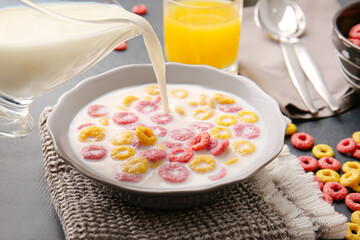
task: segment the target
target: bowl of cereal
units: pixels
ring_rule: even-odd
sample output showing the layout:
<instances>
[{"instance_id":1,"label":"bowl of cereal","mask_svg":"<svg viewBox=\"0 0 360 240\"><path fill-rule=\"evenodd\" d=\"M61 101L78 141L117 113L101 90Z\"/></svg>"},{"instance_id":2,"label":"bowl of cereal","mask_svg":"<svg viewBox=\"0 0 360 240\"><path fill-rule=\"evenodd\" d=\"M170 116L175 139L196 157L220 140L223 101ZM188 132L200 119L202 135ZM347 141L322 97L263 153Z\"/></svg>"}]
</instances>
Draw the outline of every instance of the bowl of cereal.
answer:
<instances>
[{"instance_id":1,"label":"bowl of cereal","mask_svg":"<svg viewBox=\"0 0 360 240\"><path fill-rule=\"evenodd\" d=\"M123 66L83 81L74 88L61 96L48 119L47 126L58 154L66 161L87 177L116 189L124 198L135 204L146 207L167 209L189 207L209 202L224 194L235 184L248 177L274 159L282 150L287 122L282 114L276 101L262 90L252 81L244 77L227 73L208 66L196 66L173 63L166 63L167 89L169 112L164 112L163 107L166 103L161 99L152 66L148 64Z\"/></svg>"}]
</instances>

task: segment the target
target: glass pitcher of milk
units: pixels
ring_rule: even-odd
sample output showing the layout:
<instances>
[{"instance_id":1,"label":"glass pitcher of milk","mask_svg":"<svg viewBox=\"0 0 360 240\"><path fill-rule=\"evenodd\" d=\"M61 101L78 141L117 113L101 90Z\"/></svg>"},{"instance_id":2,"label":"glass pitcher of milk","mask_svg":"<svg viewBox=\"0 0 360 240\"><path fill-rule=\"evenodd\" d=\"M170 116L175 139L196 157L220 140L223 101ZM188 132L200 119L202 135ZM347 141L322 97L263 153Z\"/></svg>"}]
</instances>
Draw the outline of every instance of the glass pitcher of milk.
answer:
<instances>
[{"instance_id":1,"label":"glass pitcher of milk","mask_svg":"<svg viewBox=\"0 0 360 240\"><path fill-rule=\"evenodd\" d=\"M14 137L26 135L33 129L33 121L29 111L29 106L35 97L45 93L82 72L92 66L103 58L109 53L120 43L138 35L143 34L147 46L151 45L155 53L163 58L161 46L149 23L141 17L125 10L114 0L110 3L101 3L93 1L74 1L49 0L45 1L33 0L3 0L0 4L0 135ZM165 71L155 74L165 77ZM152 59L151 51L149 51L150 58Z\"/></svg>"}]
</instances>

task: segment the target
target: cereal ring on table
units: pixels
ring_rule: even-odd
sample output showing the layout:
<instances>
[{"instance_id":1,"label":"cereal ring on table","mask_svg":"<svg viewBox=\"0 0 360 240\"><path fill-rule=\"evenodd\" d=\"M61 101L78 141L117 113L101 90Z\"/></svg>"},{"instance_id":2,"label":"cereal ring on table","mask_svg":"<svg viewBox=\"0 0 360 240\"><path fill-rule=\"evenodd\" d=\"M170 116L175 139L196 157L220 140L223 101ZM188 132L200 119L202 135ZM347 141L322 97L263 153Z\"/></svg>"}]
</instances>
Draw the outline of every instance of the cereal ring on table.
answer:
<instances>
[{"instance_id":1,"label":"cereal ring on table","mask_svg":"<svg viewBox=\"0 0 360 240\"><path fill-rule=\"evenodd\" d=\"M231 165L239 161L239 159L235 157L232 157L232 158L228 160L225 162L223 162L227 165Z\"/></svg>"},{"instance_id":2,"label":"cereal ring on table","mask_svg":"<svg viewBox=\"0 0 360 240\"><path fill-rule=\"evenodd\" d=\"M202 132L192 138L187 142L187 146L191 148L196 151L204 150L209 144L210 142L211 137L209 133L207 132Z\"/></svg>"},{"instance_id":3,"label":"cereal ring on table","mask_svg":"<svg viewBox=\"0 0 360 240\"><path fill-rule=\"evenodd\" d=\"M260 134L260 129L256 126L252 124L236 124L235 126L234 124L233 130L236 136L249 139L255 138L259 136Z\"/></svg>"},{"instance_id":4,"label":"cereal ring on table","mask_svg":"<svg viewBox=\"0 0 360 240\"><path fill-rule=\"evenodd\" d=\"M109 119L111 118L107 117L103 117L99 119L99 123L104 126L108 126L109 124Z\"/></svg>"},{"instance_id":5,"label":"cereal ring on table","mask_svg":"<svg viewBox=\"0 0 360 240\"><path fill-rule=\"evenodd\" d=\"M163 145L168 148L178 148L182 147L183 143L179 142L175 142L165 141L161 143L163 144Z\"/></svg>"},{"instance_id":6,"label":"cereal ring on table","mask_svg":"<svg viewBox=\"0 0 360 240\"><path fill-rule=\"evenodd\" d=\"M184 98L188 96L188 92L186 90L180 89L173 89L175 90L171 90L170 93L173 96L177 98Z\"/></svg>"},{"instance_id":7,"label":"cereal ring on table","mask_svg":"<svg viewBox=\"0 0 360 240\"><path fill-rule=\"evenodd\" d=\"M203 107L199 107L195 109L194 108L193 115L196 119L202 120L206 120L213 116L214 114L214 110L213 110L207 106L201 106Z\"/></svg>"},{"instance_id":8,"label":"cereal ring on table","mask_svg":"<svg viewBox=\"0 0 360 240\"><path fill-rule=\"evenodd\" d=\"M360 211L360 193L351 193L346 196L345 201L346 205L351 209L355 211Z\"/></svg>"},{"instance_id":9,"label":"cereal ring on table","mask_svg":"<svg viewBox=\"0 0 360 240\"><path fill-rule=\"evenodd\" d=\"M141 123L137 123L133 124L125 125L125 129L128 130L135 131L137 127L141 126L146 127L147 127L145 124Z\"/></svg>"},{"instance_id":10,"label":"cereal ring on table","mask_svg":"<svg viewBox=\"0 0 360 240\"><path fill-rule=\"evenodd\" d=\"M344 199L347 196L348 192L348 191L345 186L337 182L326 182L323 188L323 192L327 194L333 199L337 201Z\"/></svg>"},{"instance_id":11,"label":"cereal ring on table","mask_svg":"<svg viewBox=\"0 0 360 240\"><path fill-rule=\"evenodd\" d=\"M232 97L219 93L214 93L212 96L218 103L223 104L231 104L235 102L235 99Z\"/></svg>"},{"instance_id":12,"label":"cereal ring on table","mask_svg":"<svg viewBox=\"0 0 360 240\"><path fill-rule=\"evenodd\" d=\"M211 128L210 134L212 137L220 139L227 139L231 138L231 133L229 129L228 131L228 129L224 127L218 127L220 126L216 127L212 129Z\"/></svg>"},{"instance_id":13,"label":"cereal ring on table","mask_svg":"<svg viewBox=\"0 0 360 240\"><path fill-rule=\"evenodd\" d=\"M328 194L322 193L322 198L323 200L331 205L333 205L333 200Z\"/></svg>"},{"instance_id":14,"label":"cereal ring on table","mask_svg":"<svg viewBox=\"0 0 360 240\"><path fill-rule=\"evenodd\" d=\"M354 132L352 135L353 140L354 139L356 143L360 143L360 131L356 131L358 132Z\"/></svg>"},{"instance_id":15,"label":"cereal ring on table","mask_svg":"<svg viewBox=\"0 0 360 240\"><path fill-rule=\"evenodd\" d=\"M256 122L257 120L258 122L258 116L254 112L248 111L241 111L236 114L236 115L239 120L243 122L252 123Z\"/></svg>"},{"instance_id":16,"label":"cereal ring on table","mask_svg":"<svg viewBox=\"0 0 360 240\"><path fill-rule=\"evenodd\" d=\"M86 146L80 150L80 153L84 159L89 160L100 160L104 158L106 154L106 150L103 146L95 145L90 145Z\"/></svg>"},{"instance_id":17,"label":"cereal ring on table","mask_svg":"<svg viewBox=\"0 0 360 240\"><path fill-rule=\"evenodd\" d=\"M334 156L334 152L332 148L329 145L325 144L316 144L312 149L312 153L313 153L315 157L319 158L326 157L332 157Z\"/></svg>"},{"instance_id":18,"label":"cereal ring on table","mask_svg":"<svg viewBox=\"0 0 360 240\"><path fill-rule=\"evenodd\" d=\"M321 179L324 183L331 182L339 182L340 178L339 174L335 171L330 169L321 169L316 172L316 176Z\"/></svg>"},{"instance_id":19,"label":"cereal ring on table","mask_svg":"<svg viewBox=\"0 0 360 240\"><path fill-rule=\"evenodd\" d=\"M192 138L195 134L191 129L186 128L183 128L179 129L175 129L170 132L170 138L174 139L175 140L181 141L185 141Z\"/></svg>"},{"instance_id":20,"label":"cereal ring on table","mask_svg":"<svg viewBox=\"0 0 360 240\"><path fill-rule=\"evenodd\" d=\"M145 113L145 114L157 111L159 107L158 104L153 101L145 100L143 100L136 103L135 108L138 112Z\"/></svg>"},{"instance_id":21,"label":"cereal ring on table","mask_svg":"<svg viewBox=\"0 0 360 240\"><path fill-rule=\"evenodd\" d=\"M285 135L291 135L295 133L296 133L297 129L297 126L296 125L292 123L288 123L287 126L286 130Z\"/></svg>"},{"instance_id":22,"label":"cereal ring on table","mask_svg":"<svg viewBox=\"0 0 360 240\"><path fill-rule=\"evenodd\" d=\"M221 168L219 172L216 174L208 177L208 179L212 180L213 181L218 180L226 176L227 172L225 168Z\"/></svg>"},{"instance_id":23,"label":"cereal ring on table","mask_svg":"<svg viewBox=\"0 0 360 240\"><path fill-rule=\"evenodd\" d=\"M156 142L157 138L151 129L146 127L140 126L136 128L135 133L137 137L141 144L148 145L152 145Z\"/></svg>"},{"instance_id":24,"label":"cereal ring on table","mask_svg":"<svg viewBox=\"0 0 360 240\"><path fill-rule=\"evenodd\" d=\"M345 186L347 187L356 186L360 179L360 172L358 171L350 171L348 172L343 174L340 178L340 183Z\"/></svg>"},{"instance_id":25,"label":"cereal ring on table","mask_svg":"<svg viewBox=\"0 0 360 240\"><path fill-rule=\"evenodd\" d=\"M139 99L138 97L131 95L127 96L126 96L123 101L123 105L127 107L128 107L132 104L131 103Z\"/></svg>"},{"instance_id":26,"label":"cereal ring on table","mask_svg":"<svg viewBox=\"0 0 360 240\"><path fill-rule=\"evenodd\" d=\"M176 105L175 108L175 110L178 114L183 115L184 113L184 111L182 107L178 105Z\"/></svg>"},{"instance_id":27,"label":"cereal ring on table","mask_svg":"<svg viewBox=\"0 0 360 240\"><path fill-rule=\"evenodd\" d=\"M218 108L221 111L228 113L234 113L239 111L243 109L238 105L219 105Z\"/></svg>"},{"instance_id":28,"label":"cereal ring on table","mask_svg":"<svg viewBox=\"0 0 360 240\"><path fill-rule=\"evenodd\" d=\"M151 126L150 128L152 129L154 133L157 137L161 137L161 138L166 136L167 132L167 131L164 127L158 126Z\"/></svg>"},{"instance_id":29,"label":"cereal ring on table","mask_svg":"<svg viewBox=\"0 0 360 240\"><path fill-rule=\"evenodd\" d=\"M356 143L354 139L352 138L347 138L342 140L337 144L336 148L339 152L344 154L351 153L356 147Z\"/></svg>"},{"instance_id":30,"label":"cereal ring on table","mask_svg":"<svg viewBox=\"0 0 360 240\"><path fill-rule=\"evenodd\" d=\"M214 108L215 106L214 100L211 98L203 94L200 94L200 97L199 104L203 106L206 105L210 107L210 108Z\"/></svg>"},{"instance_id":31,"label":"cereal ring on table","mask_svg":"<svg viewBox=\"0 0 360 240\"><path fill-rule=\"evenodd\" d=\"M308 149L312 147L314 143L314 138L310 135L306 133L300 132L298 133L294 133L291 137L291 142L292 144L295 148L304 150Z\"/></svg>"},{"instance_id":32,"label":"cereal ring on table","mask_svg":"<svg viewBox=\"0 0 360 240\"><path fill-rule=\"evenodd\" d=\"M136 4L138 5L134 5L132 8L132 12L139 15L143 15L147 13L148 9L146 5L144 4Z\"/></svg>"},{"instance_id":33,"label":"cereal ring on table","mask_svg":"<svg viewBox=\"0 0 360 240\"><path fill-rule=\"evenodd\" d=\"M255 145L252 143L248 141L244 140L239 140L237 141L236 141L231 144L235 152L241 154L241 155L245 155L253 153L256 149Z\"/></svg>"},{"instance_id":34,"label":"cereal ring on table","mask_svg":"<svg viewBox=\"0 0 360 240\"><path fill-rule=\"evenodd\" d=\"M115 174L114 179L115 179L122 182L129 182L136 183L141 181L142 177L139 175L126 173L122 172L123 173L119 173Z\"/></svg>"},{"instance_id":35,"label":"cereal ring on table","mask_svg":"<svg viewBox=\"0 0 360 240\"><path fill-rule=\"evenodd\" d=\"M322 190L324 185L324 184L321 179L316 176L314 176L314 181L318 182L319 189Z\"/></svg>"},{"instance_id":36,"label":"cereal ring on table","mask_svg":"<svg viewBox=\"0 0 360 240\"><path fill-rule=\"evenodd\" d=\"M360 159L360 143L357 143L356 146L355 150L352 152L351 153L352 156L358 159Z\"/></svg>"},{"instance_id":37,"label":"cereal ring on table","mask_svg":"<svg viewBox=\"0 0 360 240\"><path fill-rule=\"evenodd\" d=\"M310 156L304 155L300 156L299 155L298 160L299 160L301 165L306 172L308 172L316 170L318 167L318 161L314 158Z\"/></svg>"},{"instance_id":38,"label":"cereal ring on table","mask_svg":"<svg viewBox=\"0 0 360 240\"><path fill-rule=\"evenodd\" d=\"M171 150L169 154L169 161L171 162L175 162L186 163L190 161L194 154L192 150L192 149L185 147L183 148L176 148Z\"/></svg>"},{"instance_id":39,"label":"cereal ring on table","mask_svg":"<svg viewBox=\"0 0 360 240\"><path fill-rule=\"evenodd\" d=\"M237 121L235 117L230 115L220 115L222 116L217 117L215 121L218 125L226 126L230 126L231 125L236 124Z\"/></svg>"},{"instance_id":40,"label":"cereal ring on table","mask_svg":"<svg viewBox=\"0 0 360 240\"><path fill-rule=\"evenodd\" d=\"M116 148L111 151L111 157L115 159L122 160L124 160L134 155L135 154L135 150L132 148L128 146L121 146L117 148Z\"/></svg>"},{"instance_id":41,"label":"cereal ring on table","mask_svg":"<svg viewBox=\"0 0 360 240\"><path fill-rule=\"evenodd\" d=\"M123 111L124 112L119 112L114 114L112 118L113 122L114 122L121 125L130 124L136 122L138 119L138 115L137 117L134 113Z\"/></svg>"},{"instance_id":42,"label":"cereal ring on table","mask_svg":"<svg viewBox=\"0 0 360 240\"><path fill-rule=\"evenodd\" d=\"M209 129L213 128L215 125L213 123L207 122L201 122L199 123L198 123L190 125L191 128L194 128L202 132L203 131L207 131Z\"/></svg>"},{"instance_id":43,"label":"cereal ring on table","mask_svg":"<svg viewBox=\"0 0 360 240\"><path fill-rule=\"evenodd\" d=\"M215 168L216 164L216 163L215 159L210 156L206 155L196 155L189 163L189 168L196 172L203 173L210 171L211 171Z\"/></svg>"},{"instance_id":44,"label":"cereal ring on table","mask_svg":"<svg viewBox=\"0 0 360 240\"><path fill-rule=\"evenodd\" d=\"M126 163L120 166L121 171L124 172L135 174L142 174L146 172L148 168L149 164L149 160L143 157L136 157L127 160Z\"/></svg>"},{"instance_id":45,"label":"cereal ring on table","mask_svg":"<svg viewBox=\"0 0 360 240\"><path fill-rule=\"evenodd\" d=\"M336 159L332 157L323 157L319 159L318 162L319 167L323 169L331 169L335 171L338 171L341 167L341 163Z\"/></svg>"},{"instance_id":46,"label":"cereal ring on table","mask_svg":"<svg viewBox=\"0 0 360 240\"><path fill-rule=\"evenodd\" d=\"M354 211L351 215L351 219L352 223L355 223L360 224L360 211Z\"/></svg>"},{"instance_id":47,"label":"cereal ring on table","mask_svg":"<svg viewBox=\"0 0 360 240\"><path fill-rule=\"evenodd\" d=\"M118 146L127 145L131 144L134 138L134 133L131 131L127 131L120 133L120 134L111 140L111 144L114 145Z\"/></svg>"},{"instance_id":48,"label":"cereal ring on table","mask_svg":"<svg viewBox=\"0 0 360 240\"><path fill-rule=\"evenodd\" d=\"M219 141L218 139L212 137L211 136L210 141L206 149L207 150L211 150L213 149L218 145Z\"/></svg>"},{"instance_id":49,"label":"cereal ring on table","mask_svg":"<svg viewBox=\"0 0 360 240\"><path fill-rule=\"evenodd\" d=\"M229 145L229 139L224 139L220 141L215 148L210 151L210 154L214 155L212 156L217 156L221 154L226 151Z\"/></svg>"},{"instance_id":50,"label":"cereal ring on table","mask_svg":"<svg viewBox=\"0 0 360 240\"><path fill-rule=\"evenodd\" d=\"M172 121L172 119L171 115L164 113L160 113L156 114L150 118L151 121L158 124L164 125Z\"/></svg>"},{"instance_id":51,"label":"cereal ring on table","mask_svg":"<svg viewBox=\"0 0 360 240\"><path fill-rule=\"evenodd\" d=\"M93 126L95 125L92 123L84 123L86 124L82 124L77 127L77 130L80 130L86 127Z\"/></svg>"},{"instance_id":52,"label":"cereal ring on table","mask_svg":"<svg viewBox=\"0 0 360 240\"><path fill-rule=\"evenodd\" d=\"M148 149L140 152L139 155L139 156L144 157L150 161L150 162L154 162L162 160L166 158L167 154L167 152L165 150L157 148L152 148L154 149Z\"/></svg>"},{"instance_id":53,"label":"cereal ring on table","mask_svg":"<svg viewBox=\"0 0 360 240\"><path fill-rule=\"evenodd\" d=\"M171 182L175 183L179 183L183 182L187 179L189 175L189 171L184 166L177 162L170 162L172 163L168 163L161 166L158 170L159 175L165 180Z\"/></svg>"},{"instance_id":54,"label":"cereal ring on table","mask_svg":"<svg viewBox=\"0 0 360 240\"><path fill-rule=\"evenodd\" d=\"M360 224L354 223L346 223L348 226L347 233L345 237L345 239L350 240L359 240L360 238Z\"/></svg>"},{"instance_id":55,"label":"cereal ring on table","mask_svg":"<svg viewBox=\"0 0 360 240\"><path fill-rule=\"evenodd\" d=\"M352 171L360 171L360 163L356 161L346 161L342 166L342 171L345 173Z\"/></svg>"},{"instance_id":56,"label":"cereal ring on table","mask_svg":"<svg viewBox=\"0 0 360 240\"><path fill-rule=\"evenodd\" d=\"M104 105L96 104L94 105L92 105L88 107L88 115L92 117L102 117L107 115L106 109Z\"/></svg>"},{"instance_id":57,"label":"cereal ring on table","mask_svg":"<svg viewBox=\"0 0 360 240\"><path fill-rule=\"evenodd\" d=\"M150 95L158 95L160 93L159 90L158 85L152 85L148 86L145 88L145 92L149 94Z\"/></svg>"},{"instance_id":58,"label":"cereal ring on table","mask_svg":"<svg viewBox=\"0 0 360 240\"><path fill-rule=\"evenodd\" d=\"M78 136L79 141L84 142L96 142L101 141L105 136L105 132L104 134L105 129L101 127L93 126L88 126L90 127L86 127L81 130Z\"/></svg>"}]
</instances>

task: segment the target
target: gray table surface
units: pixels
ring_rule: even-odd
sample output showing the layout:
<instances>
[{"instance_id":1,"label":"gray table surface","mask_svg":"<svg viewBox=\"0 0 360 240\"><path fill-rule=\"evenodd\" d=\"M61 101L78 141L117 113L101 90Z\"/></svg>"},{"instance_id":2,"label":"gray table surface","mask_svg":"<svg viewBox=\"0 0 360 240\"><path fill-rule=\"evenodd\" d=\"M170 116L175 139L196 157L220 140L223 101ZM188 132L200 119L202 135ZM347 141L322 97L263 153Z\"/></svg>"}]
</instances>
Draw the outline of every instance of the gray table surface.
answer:
<instances>
[{"instance_id":1,"label":"gray table surface","mask_svg":"<svg viewBox=\"0 0 360 240\"><path fill-rule=\"evenodd\" d=\"M0 137L0 240L47 240L65 239L61 225L52 203L51 198L44 175L44 169L40 142L38 122L40 114L45 107L54 105L61 94L72 88L80 81L94 75L99 74L118 66L129 64L150 63L147 53L141 37L137 37L128 42L128 49L123 52L113 52L100 62L82 74L35 100L30 109L36 124L34 130L30 135L20 138L9 139ZM351 136L352 132L360 130L360 105L349 111L338 116L319 120L305 121L295 121L300 131L311 132L318 142L328 143L333 146L341 139ZM149 10L145 17L151 24L162 42L162 0L120 0L125 9L129 9L137 3L147 3ZM350 210L341 202L334 204L337 210L349 216ZM299 155L304 153L291 148L292 153ZM341 161L345 161L349 159L338 155ZM255 2L246 0L246 5L250 5ZM342 4L350 1L342 0ZM289 143L288 137L285 143Z\"/></svg>"}]
</instances>

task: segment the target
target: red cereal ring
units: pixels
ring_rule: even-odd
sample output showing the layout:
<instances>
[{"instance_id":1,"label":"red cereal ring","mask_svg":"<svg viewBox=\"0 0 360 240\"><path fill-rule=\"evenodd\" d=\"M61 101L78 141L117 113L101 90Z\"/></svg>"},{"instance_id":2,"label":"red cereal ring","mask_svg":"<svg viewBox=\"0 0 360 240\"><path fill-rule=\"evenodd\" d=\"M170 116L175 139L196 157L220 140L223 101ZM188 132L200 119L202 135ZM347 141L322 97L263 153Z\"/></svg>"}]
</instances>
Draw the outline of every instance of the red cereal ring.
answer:
<instances>
[{"instance_id":1,"label":"red cereal ring","mask_svg":"<svg viewBox=\"0 0 360 240\"><path fill-rule=\"evenodd\" d=\"M355 150L351 153L352 156L358 159L360 159L360 143L357 143L356 146Z\"/></svg>"},{"instance_id":2,"label":"red cereal ring","mask_svg":"<svg viewBox=\"0 0 360 240\"><path fill-rule=\"evenodd\" d=\"M300 149L304 150L307 149L311 148L314 144L314 138L310 135L306 133L300 132L298 133L294 133L291 137L291 142L294 147Z\"/></svg>"},{"instance_id":3,"label":"red cereal ring","mask_svg":"<svg viewBox=\"0 0 360 240\"><path fill-rule=\"evenodd\" d=\"M243 109L238 105L219 105L218 108L220 110L227 113L232 113L237 112Z\"/></svg>"},{"instance_id":4,"label":"red cereal ring","mask_svg":"<svg viewBox=\"0 0 360 240\"><path fill-rule=\"evenodd\" d=\"M115 174L114 178L119 181L124 182L131 182L135 183L141 181L142 178L141 175L132 174L123 172Z\"/></svg>"},{"instance_id":5,"label":"red cereal ring","mask_svg":"<svg viewBox=\"0 0 360 240\"><path fill-rule=\"evenodd\" d=\"M327 194L333 199L337 201L344 199L347 195L348 193L348 189L347 191L346 187L339 183L335 182L326 182L323 188L323 192Z\"/></svg>"},{"instance_id":6,"label":"red cereal ring","mask_svg":"<svg viewBox=\"0 0 360 240\"><path fill-rule=\"evenodd\" d=\"M157 148L152 148L154 149L148 149L140 152L139 155L139 156L144 157L150 161L153 162L159 161L166 158L167 154L167 152L165 150Z\"/></svg>"},{"instance_id":7,"label":"red cereal ring","mask_svg":"<svg viewBox=\"0 0 360 240\"><path fill-rule=\"evenodd\" d=\"M314 177L314 181L318 182L319 189L322 190L323 190L324 183L323 182L319 177L315 176Z\"/></svg>"},{"instance_id":8,"label":"red cereal ring","mask_svg":"<svg viewBox=\"0 0 360 240\"><path fill-rule=\"evenodd\" d=\"M191 129L183 128L179 129L175 129L170 132L170 138L174 139L175 140L181 141L185 141L193 137L195 134Z\"/></svg>"},{"instance_id":9,"label":"red cereal ring","mask_svg":"<svg viewBox=\"0 0 360 240\"><path fill-rule=\"evenodd\" d=\"M360 39L360 23L358 24L357 24L351 27L348 34L350 38Z\"/></svg>"},{"instance_id":10,"label":"red cereal ring","mask_svg":"<svg viewBox=\"0 0 360 240\"><path fill-rule=\"evenodd\" d=\"M162 142L162 144L163 145L168 148L178 148L182 147L183 143L179 142L175 142L166 141Z\"/></svg>"},{"instance_id":11,"label":"red cereal ring","mask_svg":"<svg viewBox=\"0 0 360 240\"><path fill-rule=\"evenodd\" d=\"M210 140L209 144L206 149L207 150L211 150L213 149L218 145L219 141L217 138L215 138L211 137Z\"/></svg>"},{"instance_id":12,"label":"red cereal ring","mask_svg":"<svg viewBox=\"0 0 360 240\"><path fill-rule=\"evenodd\" d=\"M214 127L215 125L213 123L207 122L201 122L199 123L190 125L191 128L194 128L202 132L203 131L205 131Z\"/></svg>"},{"instance_id":13,"label":"red cereal ring","mask_svg":"<svg viewBox=\"0 0 360 240\"><path fill-rule=\"evenodd\" d=\"M84 159L89 160L100 160L104 158L107 152L105 148L101 146L97 145L90 145L83 147L80 151L80 153L83 157Z\"/></svg>"},{"instance_id":14,"label":"red cereal ring","mask_svg":"<svg viewBox=\"0 0 360 240\"><path fill-rule=\"evenodd\" d=\"M258 137L260 134L260 129L256 126L252 124L236 124L235 126L234 124L233 130L236 136L245 138L250 139Z\"/></svg>"},{"instance_id":15,"label":"red cereal ring","mask_svg":"<svg viewBox=\"0 0 360 240\"><path fill-rule=\"evenodd\" d=\"M176 148L171 150L169 154L169 161L172 162L177 162L186 163L191 160L192 156L193 158L194 152L189 148L185 147L183 148Z\"/></svg>"},{"instance_id":16,"label":"red cereal ring","mask_svg":"<svg viewBox=\"0 0 360 240\"><path fill-rule=\"evenodd\" d=\"M167 133L167 131L164 127L158 126L151 126L150 129L152 129L154 133L157 137L165 137Z\"/></svg>"},{"instance_id":17,"label":"red cereal ring","mask_svg":"<svg viewBox=\"0 0 360 240\"><path fill-rule=\"evenodd\" d=\"M147 13L147 6L144 4L138 4L132 7L132 12L139 15L143 15Z\"/></svg>"},{"instance_id":18,"label":"red cereal ring","mask_svg":"<svg viewBox=\"0 0 360 240\"><path fill-rule=\"evenodd\" d=\"M352 193L348 194L345 198L345 202L347 206L351 209L355 211L360 211L360 193Z\"/></svg>"},{"instance_id":19,"label":"red cereal ring","mask_svg":"<svg viewBox=\"0 0 360 240\"><path fill-rule=\"evenodd\" d=\"M145 113L145 114L157 111L159 107L158 104L153 101L147 100L143 100L136 103L135 108L138 112Z\"/></svg>"},{"instance_id":20,"label":"red cereal ring","mask_svg":"<svg viewBox=\"0 0 360 240\"><path fill-rule=\"evenodd\" d=\"M123 111L121 112L115 113L112 118L112 119L115 123L123 125L126 124L130 124L136 122L138 120L138 116L130 112L127 112Z\"/></svg>"},{"instance_id":21,"label":"red cereal ring","mask_svg":"<svg viewBox=\"0 0 360 240\"><path fill-rule=\"evenodd\" d=\"M159 95L155 96L153 100L155 103L159 103L161 101L161 97L162 96Z\"/></svg>"},{"instance_id":22,"label":"red cereal ring","mask_svg":"<svg viewBox=\"0 0 360 240\"><path fill-rule=\"evenodd\" d=\"M352 38L348 38L349 41L356 45L360 47L360 39Z\"/></svg>"},{"instance_id":23,"label":"red cereal ring","mask_svg":"<svg viewBox=\"0 0 360 240\"><path fill-rule=\"evenodd\" d=\"M344 154L351 153L356 147L356 143L354 139L352 138L347 138L342 140L337 144L336 148L339 152Z\"/></svg>"},{"instance_id":24,"label":"red cereal ring","mask_svg":"<svg viewBox=\"0 0 360 240\"><path fill-rule=\"evenodd\" d=\"M135 131L137 127L141 126L146 127L146 125L142 123L136 123L134 124L130 124L125 126L125 129L128 130Z\"/></svg>"},{"instance_id":25,"label":"red cereal ring","mask_svg":"<svg viewBox=\"0 0 360 240\"><path fill-rule=\"evenodd\" d=\"M300 161L301 166L303 167L306 172L308 172L316 170L318 167L318 161L314 158L310 156L304 155L303 156L299 156L298 158Z\"/></svg>"},{"instance_id":26,"label":"red cereal ring","mask_svg":"<svg viewBox=\"0 0 360 240\"><path fill-rule=\"evenodd\" d=\"M84 123L86 124L82 124L77 127L77 130L80 130L86 127L93 126L95 125L92 123Z\"/></svg>"},{"instance_id":27,"label":"red cereal ring","mask_svg":"<svg viewBox=\"0 0 360 240\"><path fill-rule=\"evenodd\" d=\"M220 140L216 147L210 151L210 154L214 155L212 156L217 156L223 153L224 152L225 152L229 145L229 139L223 139L221 140Z\"/></svg>"},{"instance_id":28,"label":"red cereal ring","mask_svg":"<svg viewBox=\"0 0 360 240\"><path fill-rule=\"evenodd\" d=\"M159 175L165 180L168 181L175 183L177 183L184 182L188 177L189 176L189 172L186 168L186 167L177 162L170 162L172 163L168 163L161 166L158 170Z\"/></svg>"},{"instance_id":29,"label":"red cereal ring","mask_svg":"<svg viewBox=\"0 0 360 240\"><path fill-rule=\"evenodd\" d=\"M108 113L104 110L106 110L104 105L97 104L93 105L92 105L88 107L88 115L92 117L100 117L108 115L106 114Z\"/></svg>"},{"instance_id":30,"label":"red cereal ring","mask_svg":"<svg viewBox=\"0 0 360 240\"><path fill-rule=\"evenodd\" d=\"M209 145L211 136L210 135L208 132L202 132L192 138L187 142L187 146L191 148L196 151L204 150L208 145Z\"/></svg>"},{"instance_id":31,"label":"red cereal ring","mask_svg":"<svg viewBox=\"0 0 360 240\"><path fill-rule=\"evenodd\" d=\"M208 179L212 180L213 181L218 180L226 176L227 172L225 168L221 168L219 172L216 174L208 177Z\"/></svg>"},{"instance_id":32,"label":"red cereal ring","mask_svg":"<svg viewBox=\"0 0 360 240\"><path fill-rule=\"evenodd\" d=\"M164 113L159 113L155 115L150 118L151 121L158 124L163 124L161 125L169 123L172 119L171 115Z\"/></svg>"},{"instance_id":33,"label":"red cereal ring","mask_svg":"<svg viewBox=\"0 0 360 240\"><path fill-rule=\"evenodd\" d=\"M114 50L119 51L123 51L127 49L127 42L125 42L127 41L123 42L116 46Z\"/></svg>"},{"instance_id":34,"label":"red cereal ring","mask_svg":"<svg viewBox=\"0 0 360 240\"><path fill-rule=\"evenodd\" d=\"M331 169L335 171L338 171L341 167L341 163L336 159L332 157L323 157L318 160L318 166L323 169Z\"/></svg>"},{"instance_id":35,"label":"red cereal ring","mask_svg":"<svg viewBox=\"0 0 360 240\"><path fill-rule=\"evenodd\" d=\"M323 200L331 205L333 205L333 200L328 194L324 193L322 193L322 196Z\"/></svg>"}]
</instances>

